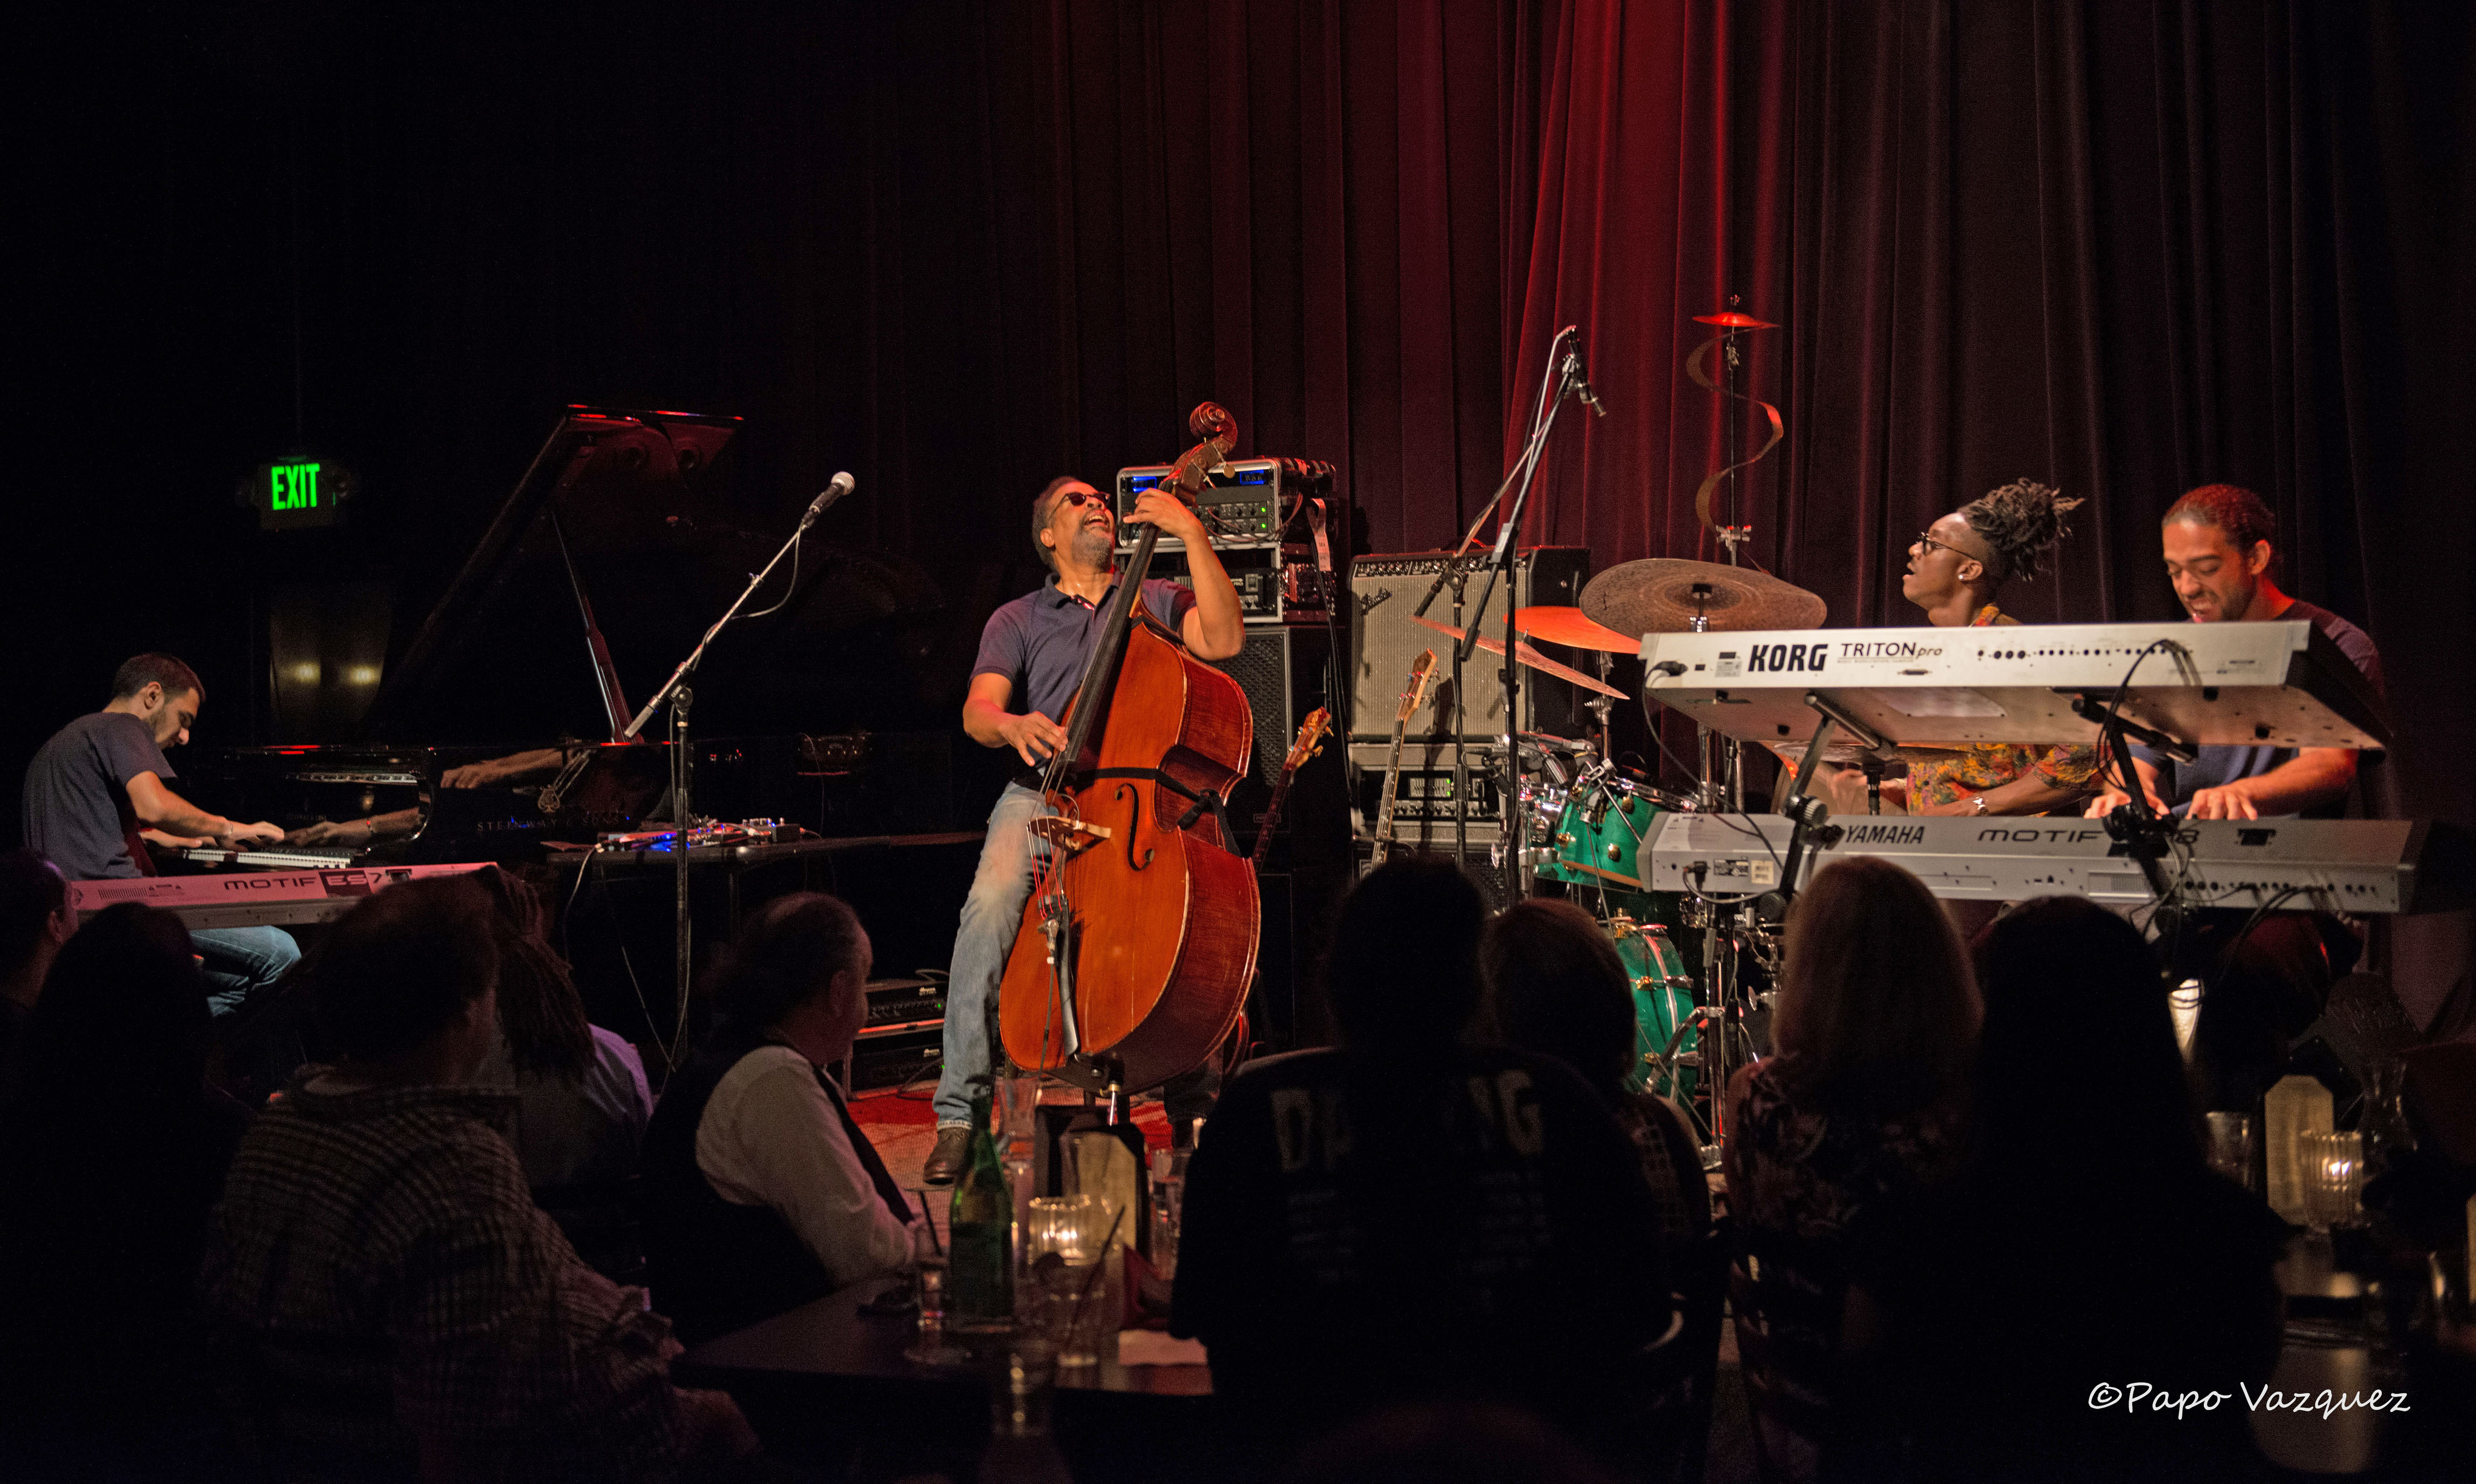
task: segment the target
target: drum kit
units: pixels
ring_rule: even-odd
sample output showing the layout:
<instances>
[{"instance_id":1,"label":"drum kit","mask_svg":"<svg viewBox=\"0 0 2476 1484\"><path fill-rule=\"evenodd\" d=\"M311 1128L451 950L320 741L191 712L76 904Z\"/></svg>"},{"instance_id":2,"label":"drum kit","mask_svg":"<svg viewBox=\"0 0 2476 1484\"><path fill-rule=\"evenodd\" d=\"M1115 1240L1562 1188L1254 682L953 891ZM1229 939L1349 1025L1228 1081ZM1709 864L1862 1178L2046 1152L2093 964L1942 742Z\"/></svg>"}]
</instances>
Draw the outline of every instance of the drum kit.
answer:
<instances>
[{"instance_id":1,"label":"drum kit","mask_svg":"<svg viewBox=\"0 0 2476 1484\"><path fill-rule=\"evenodd\" d=\"M1627 1085L1671 1098L1688 1110L1705 1136L1705 1165L1717 1160L1727 1076L1757 1053L1748 1015L1768 1004L1767 985L1779 968L1780 931L1743 902L1647 890L1643 868L1664 816L1674 812L1743 809L1742 761L1733 741L1703 734L1691 794L1669 791L1608 756L1606 734L1611 699L1622 693L1604 681L1611 660L1601 657L1597 681L1523 643L1515 649L1521 662L1595 691L1600 737L1579 741L1526 733L1518 739L1523 773L1509 838L1521 843L1521 866L1538 882L1560 883L1566 896L1590 910L1614 941L1629 980L1635 1013L1637 1053ZM1637 654L1644 632L1775 630L1815 627L1826 614L1821 598L1759 571L1676 557L1627 562L1600 574L1583 588L1580 606L1534 606L1517 610L1512 622L1523 639L1613 656Z\"/></svg>"}]
</instances>

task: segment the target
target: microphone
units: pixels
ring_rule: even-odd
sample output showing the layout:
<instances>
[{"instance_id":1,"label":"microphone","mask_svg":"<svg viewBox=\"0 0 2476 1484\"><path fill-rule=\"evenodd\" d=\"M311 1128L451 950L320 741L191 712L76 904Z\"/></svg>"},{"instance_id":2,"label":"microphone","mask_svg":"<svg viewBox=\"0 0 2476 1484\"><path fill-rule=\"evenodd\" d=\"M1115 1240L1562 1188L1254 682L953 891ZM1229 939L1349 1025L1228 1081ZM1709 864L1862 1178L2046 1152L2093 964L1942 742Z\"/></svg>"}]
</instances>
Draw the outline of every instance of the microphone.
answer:
<instances>
[{"instance_id":1,"label":"microphone","mask_svg":"<svg viewBox=\"0 0 2476 1484\"><path fill-rule=\"evenodd\" d=\"M855 479L846 471L834 473L826 489L819 494L807 508L801 521L801 529L805 530L821 516L832 504L853 491L855 486Z\"/></svg>"},{"instance_id":2,"label":"microphone","mask_svg":"<svg viewBox=\"0 0 2476 1484\"><path fill-rule=\"evenodd\" d=\"M1598 417L1606 416L1605 409L1587 379L1576 337L1572 347L1568 351L1562 373L1579 398ZM1572 334L1570 326L1568 333Z\"/></svg>"}]
</instances>

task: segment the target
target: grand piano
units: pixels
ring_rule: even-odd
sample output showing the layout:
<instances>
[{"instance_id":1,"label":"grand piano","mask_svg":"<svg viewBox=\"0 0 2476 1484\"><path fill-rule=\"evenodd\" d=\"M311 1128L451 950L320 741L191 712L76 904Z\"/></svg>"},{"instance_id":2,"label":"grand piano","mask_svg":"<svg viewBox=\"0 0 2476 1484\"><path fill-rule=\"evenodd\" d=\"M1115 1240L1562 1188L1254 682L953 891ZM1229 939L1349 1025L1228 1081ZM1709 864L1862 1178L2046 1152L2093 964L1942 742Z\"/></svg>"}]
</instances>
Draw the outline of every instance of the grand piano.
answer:
<instances>
[{"instance_id":1,"label":"grand piano","mask_svg":"<svg viewBox=\"0 0 2476 1484\"><path fill-rule=\"evenodd\" d=\"M669 744L624 737L631 712L580 569L572 530L601 548L645 547L644 528L680 504L739 428L737 417L568 407L374 695L354 740L220 750L183 761L182 785L199 804L232 818L271 821L288 831L283 845L239 853L198 848L170 853L186 868L286 869L527 859L553 843L583 843L660 818L668 797ZM555 684L531 665L493 662L511 630L535 642L560 621L543 606L542 569L563 573L576 665L562 680L588 674L599 710L576 706L578 686ZM478 738L415 744L414 736Z\"/></svg>"}]
</instances>

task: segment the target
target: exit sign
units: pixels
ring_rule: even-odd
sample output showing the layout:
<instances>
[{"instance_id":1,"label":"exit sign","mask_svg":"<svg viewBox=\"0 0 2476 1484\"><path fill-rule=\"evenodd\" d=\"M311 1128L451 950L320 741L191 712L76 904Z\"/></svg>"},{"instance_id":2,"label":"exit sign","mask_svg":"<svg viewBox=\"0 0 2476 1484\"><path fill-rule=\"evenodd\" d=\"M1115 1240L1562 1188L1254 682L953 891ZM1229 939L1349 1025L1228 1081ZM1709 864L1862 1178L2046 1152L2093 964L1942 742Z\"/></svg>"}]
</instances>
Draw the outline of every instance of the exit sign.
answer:
<instances>
[{"instance_id":1,"label":"exit sign","mask_svg":"<svg viewBox=\"0 0 2476 1484\"><path fill-rule=\"evenodd\" d=\"M239 503L258 511L261 529L271 531L324 526L336 522L340 507L352 492L350 472L331 461L302 457L262 465L243 481Z\"/></svg>"},{"instance_id":2,"label":"exit sign","mask_svg":"<svg viewBox=\"0 0 2476 1484\"><path fill-rule=\"evenodd\" d=\"M318 485L321 464L315 461L269 465L270 511L313 510L319 507Z\"/></svg>"}]
</instances>

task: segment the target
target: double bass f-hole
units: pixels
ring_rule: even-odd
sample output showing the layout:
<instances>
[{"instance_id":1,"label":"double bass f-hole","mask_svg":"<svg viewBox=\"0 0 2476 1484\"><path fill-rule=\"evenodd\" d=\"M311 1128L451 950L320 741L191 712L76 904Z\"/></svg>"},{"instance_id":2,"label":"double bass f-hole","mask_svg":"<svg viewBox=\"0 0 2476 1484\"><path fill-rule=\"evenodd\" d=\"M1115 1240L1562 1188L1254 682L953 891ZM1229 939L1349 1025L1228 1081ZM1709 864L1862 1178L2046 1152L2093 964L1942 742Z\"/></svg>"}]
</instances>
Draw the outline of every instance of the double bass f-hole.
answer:
<instances>
[{"instance_id":1,"label":"double bass f-hole","mask_svg":"<svg viewBox=\"0 0 2476 1484\"><path fill-rule=\"evenodd\" d=\"M1141 858L1137 858L1135 848L1136 831L1141 820L1143 798L1130 784L1121 783L1114 796L1117 801L1129 803L1126 843L1127 858L1130 870L1141 871L1149 867L1156 853L1151 848L1144 849Z\"/></svg>"}]
</instances>

